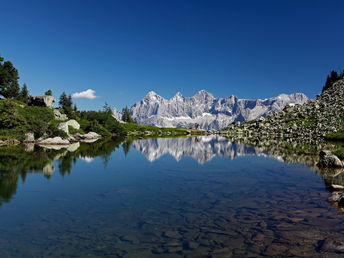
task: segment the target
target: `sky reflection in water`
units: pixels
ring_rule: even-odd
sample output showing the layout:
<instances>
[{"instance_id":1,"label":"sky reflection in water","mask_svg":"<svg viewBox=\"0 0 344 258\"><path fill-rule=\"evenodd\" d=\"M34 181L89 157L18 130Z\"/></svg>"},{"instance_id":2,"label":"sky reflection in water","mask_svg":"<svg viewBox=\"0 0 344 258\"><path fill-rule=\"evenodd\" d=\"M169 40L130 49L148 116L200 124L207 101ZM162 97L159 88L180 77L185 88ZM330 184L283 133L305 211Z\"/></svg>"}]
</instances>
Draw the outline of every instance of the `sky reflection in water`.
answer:
<instances>
[{"instance_id":1,"label":"sky reflection in water","mask_svg":"<svg viewBox=\"0 0 344 258\"><path fill-rule=\"evenodd\" d=\"M193 138L171 138L140 140L129 142L111 141L80 145L77 149L65 150L44 150L35 148L33 152L27 152L21 147L9 150L0 149L1 161L0 195L2 205L0 209L0 256L81 256L146 257L170 255L175 256L219 256L232 255L236 257L269 255L283 256L324 255L326 251L333 256L341 255L325 245L331 238L342 239L343 227L343 215L326 202L329 195L322 178L306 166L282 163L283 157L270 156L267 152L241 144L236 144L217 136Z\"/></svg>"}]
</instances>

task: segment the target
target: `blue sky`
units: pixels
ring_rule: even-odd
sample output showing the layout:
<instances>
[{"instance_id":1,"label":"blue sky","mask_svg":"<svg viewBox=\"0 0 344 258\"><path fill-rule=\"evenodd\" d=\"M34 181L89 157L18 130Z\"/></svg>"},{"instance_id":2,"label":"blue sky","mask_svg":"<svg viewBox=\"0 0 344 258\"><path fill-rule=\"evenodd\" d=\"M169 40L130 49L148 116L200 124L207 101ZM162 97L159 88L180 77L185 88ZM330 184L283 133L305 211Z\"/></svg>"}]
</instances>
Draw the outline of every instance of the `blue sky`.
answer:
<instances>
[{"instance_id":1,"label":"blue sky","mask_svg":"<svg viewBox=\"0 0 344 258\"><path fill-rule=\"evenodd\" d=\"M26 82L32 95L41 95L48 89L52 89L57 99L64 90L67 94L93 89L97 98L91 99L74 99L80 109L101 109L105 102L120 109L139 100L152 90L164 97L169 98L179 91L185 96L191 96L201 89L211 92L216 97L225 97L233 94L241 98L262 98L275 96L281 93L302 92L312 98L319 93L328 73L332 69L344 69L344 22L343 17L344 1L293 0L283 1L232 1L170 0L147 1L143 0L131 1L52 1L21 1L11 0L0 3L1 17L0 53L7 60L12 61L19 71L21 84Z\"/></svg>"}]
</instances>

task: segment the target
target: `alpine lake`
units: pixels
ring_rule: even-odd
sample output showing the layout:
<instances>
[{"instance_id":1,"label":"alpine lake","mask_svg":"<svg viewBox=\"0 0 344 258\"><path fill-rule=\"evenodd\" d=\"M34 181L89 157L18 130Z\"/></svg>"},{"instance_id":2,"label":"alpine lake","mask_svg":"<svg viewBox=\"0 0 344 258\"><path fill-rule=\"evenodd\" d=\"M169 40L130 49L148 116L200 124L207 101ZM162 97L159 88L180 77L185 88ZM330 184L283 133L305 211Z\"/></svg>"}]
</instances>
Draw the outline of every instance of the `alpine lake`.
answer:
<instances>
[{"instance_id":1,"label":"alpine lake","mask_svg":"<svg viewBox=\"0 0 344 258\"><path fill-rule=\"evenodd\" d=\"M76 143L66 148L59 146L40 147L35 145L22 145L0 148L0 257L267 257L344 257L344 214L326 200L331 196L329 188L331 184L343 185L341 172L333 173L317 169L314 165L316 156L301 156L297 154L270 153L256 147L234 142L221 136L212 135L203 137L154 138L135 140L105 139L90 143Z\"/></svg>"}]
</instances>

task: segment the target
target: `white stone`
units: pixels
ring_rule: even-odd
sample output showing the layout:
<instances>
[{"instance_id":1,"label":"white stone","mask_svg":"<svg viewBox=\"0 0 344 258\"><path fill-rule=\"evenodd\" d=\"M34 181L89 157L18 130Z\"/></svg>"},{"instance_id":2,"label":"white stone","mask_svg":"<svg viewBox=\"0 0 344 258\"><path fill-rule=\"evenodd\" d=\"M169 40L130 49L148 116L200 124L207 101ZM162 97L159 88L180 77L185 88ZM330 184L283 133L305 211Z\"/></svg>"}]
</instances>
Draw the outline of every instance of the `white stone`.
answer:
<instances>
[{"instance_id":1,"label":"white stone","mask_svg":"<svg viewBox=\"0 0 344 258\"><path fill-rule=\"evenodd\" d=\"M56 137L52 138L48 138L40 141L39 144L42 145L68 145L71 143L67 140L63 139L60 137Z\"/></svg>"},{"instance_id":2,"label":"white stone","mask_svg":"<svg viewBox=\"0 0 344 258\"><path fill-rule=\"evenodd\" d=\"M69 136L69 129L68 127L70 126L77 130L80 129L80 125L76 120L72 119L70 120L66 121L68 122L61 123L58 125L58 129L62 130L68 134Z\"/></svg>"}]
</instances>

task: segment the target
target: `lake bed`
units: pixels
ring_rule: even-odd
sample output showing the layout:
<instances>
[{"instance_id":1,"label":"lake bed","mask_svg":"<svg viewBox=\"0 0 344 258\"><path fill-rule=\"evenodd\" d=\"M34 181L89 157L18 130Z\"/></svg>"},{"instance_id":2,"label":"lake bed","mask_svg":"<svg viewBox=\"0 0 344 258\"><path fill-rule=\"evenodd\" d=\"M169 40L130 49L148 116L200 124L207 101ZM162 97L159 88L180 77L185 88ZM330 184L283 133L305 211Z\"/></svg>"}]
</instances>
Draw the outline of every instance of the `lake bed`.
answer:
<instances>
[{"instance_id":1,"label":"lake bed","mask_svg":"<svg viewBox=\"0 0 344 258\"><path fill-rule=\"evenodd\" d=\"M344 231L343 214L326 201L330 194L321 177L307 166L301 164L285 163L281 157L272 155L255 147L234 143L220 136L147 139L115 143L82 145L78 150L69 151L38 150L48 157L50 170L44 165L46 173L39 166L14 169L1 168L0 247L0 257L86 257L235 257L290 256L314 257L328 255L340 257ZM25 160L35 156L36 148Z\"/></svg>"}]
</instances>

